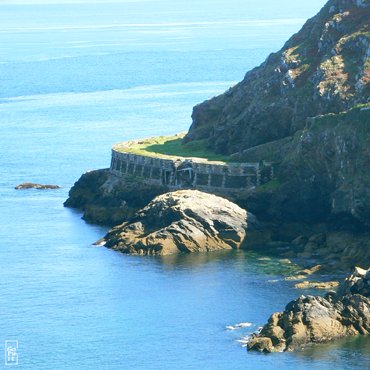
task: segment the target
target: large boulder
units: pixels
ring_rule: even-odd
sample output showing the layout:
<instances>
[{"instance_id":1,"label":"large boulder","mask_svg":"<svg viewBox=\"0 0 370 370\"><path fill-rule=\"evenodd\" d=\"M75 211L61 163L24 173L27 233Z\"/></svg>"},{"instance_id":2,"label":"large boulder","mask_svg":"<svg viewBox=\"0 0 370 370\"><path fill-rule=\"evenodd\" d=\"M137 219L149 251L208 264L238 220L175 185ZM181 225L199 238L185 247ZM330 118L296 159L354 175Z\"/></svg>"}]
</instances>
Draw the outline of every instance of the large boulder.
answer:
<instances>
[{"instance_id":1,"label":"large boulder","mask_svg":"<svg viewBox=\"0 0 370 370\"><path fill-rule=\"evenodd\" d=\"M319 343L346 336L359 334L366 335L370 334L370 269L366 270L355 268L353 272L344 282L339 289L337 294L329 293L324 297L310 296L302 296L288 304L283 312L279 312L272 314L268 322L259 333L252 335L248 342L248 350L255 350L267 352L282 351L291 351L310 343Z\"/></svg>"},{"instance_id":2,"label":"large boulder","mask_svg":"<svg viewBox=\"0 0 370 370\"><path fill-rule=\"evenodd\" d=\"M194 190L180 190L158 196L139 212L131 220L112 229L98 244L103 244L107 247L126 253L137 254L156 254L163 255L184 252L200 252L225 249L235 249L240 247L246 235L247 223L247 212L228 200L214 195ZM248 215L248 227L253 227L256 222L252 215Z\"/></svg>"}]
</instances>

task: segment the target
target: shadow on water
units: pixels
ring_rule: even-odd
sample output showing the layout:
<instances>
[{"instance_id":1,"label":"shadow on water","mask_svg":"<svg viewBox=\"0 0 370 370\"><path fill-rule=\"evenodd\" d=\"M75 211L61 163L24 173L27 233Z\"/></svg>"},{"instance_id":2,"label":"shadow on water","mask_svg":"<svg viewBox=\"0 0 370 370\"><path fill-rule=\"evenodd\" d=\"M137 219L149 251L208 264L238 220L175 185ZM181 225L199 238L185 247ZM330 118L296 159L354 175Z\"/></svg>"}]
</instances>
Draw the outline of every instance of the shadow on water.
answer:
<instances>
[{"instance_id":1,"label":"shadow on water","mask_svg":"<svg viewBox=\"0 0 370 370\"><path fill-rule=\"evenodd\" d=\"M267 257L251 251L239 250L222 250L203 253L176 254L164 256L148 257L154 262L161 266L166 270L189 269L195 269L213 265L229 265L236 269L250 273L253 273L269 275L288 275L296 272L302 267L286 259L282 259L275 257Z\"/></svg>"},{"instance_id":2,"label":"shadow on water","mask_svg":"<svg viewBox=\"0 0 370 370\"><path fill-rule=\"evenodd\" d=\"M299 351L292 353L292 355L306 361L313 361L328 364L328 368L340 369L342 361L345 357L346 368L360 368L357 366L362 366L366 363L370 366L370 336L360 336L349 337L322 344L309 346Z\"/></svg>"}]
</instances>

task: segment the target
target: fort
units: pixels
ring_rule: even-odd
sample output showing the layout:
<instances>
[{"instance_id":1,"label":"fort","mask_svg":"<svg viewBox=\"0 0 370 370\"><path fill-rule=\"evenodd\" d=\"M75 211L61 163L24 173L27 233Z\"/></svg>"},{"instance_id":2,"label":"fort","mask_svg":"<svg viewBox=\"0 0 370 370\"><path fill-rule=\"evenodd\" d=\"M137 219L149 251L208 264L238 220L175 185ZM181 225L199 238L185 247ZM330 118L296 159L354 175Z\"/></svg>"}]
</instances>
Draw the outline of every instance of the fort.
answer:
<instances>
[{"instance_id":1,"label":"fort","mask_svg":"<svg viewBox=\"0 0 370 370\"><path fill-rule=\"evenodd\" d=\"M133 153L132 148L140 142L136 141L132 141L115 145L112 149L112 154L110 172L119 177L125 177L129 176L138 178L137 180L149 184L163 185L172 190L192 188L211 191L224 191L239 190L251 188L261 185L271 180L274 176L274 167L272 163L263 161L256 163L235 163L219 161L210 161L204 158L190 157L191 158L173 155L161 155L157 153L149 153L141 154Z\"/></svg>"}]
</instances>

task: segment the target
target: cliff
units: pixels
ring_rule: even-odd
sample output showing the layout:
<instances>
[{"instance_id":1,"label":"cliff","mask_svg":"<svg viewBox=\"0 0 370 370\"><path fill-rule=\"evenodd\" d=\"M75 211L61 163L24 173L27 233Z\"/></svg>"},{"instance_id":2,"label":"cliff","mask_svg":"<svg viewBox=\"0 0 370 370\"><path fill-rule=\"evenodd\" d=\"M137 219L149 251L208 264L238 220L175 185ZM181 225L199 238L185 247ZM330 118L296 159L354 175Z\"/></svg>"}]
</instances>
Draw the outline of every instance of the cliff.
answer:
<instances>
[{"instance_id":1,"label":"cliff","mask_svg":"<svg viewBox=\"0 0 370 370\"><path fill-rule=\"evenodd\" d=\"M274 151L274 157L280 161L278 177L274 182L261 187L252 193L245 192L245 205L260 218L274 220L313 222L332 222L337 228L342 227L355 231L369 228L370 224L370 157L369 153L370 141L370 103L366 106L360 106L339 114L330 114L309 119L305 129L297 132L289 141L283 143ZM268 144L257 150L268 152ZM257 149L250 149L244 155L252 154Z\"/></svg>"},{"instance_id":2,"label":"cliff","mask_svg":"<svg viewBox=\"0 0 370 370\"><path fill-rule=\"evenodd\" d=\"M369 102L370 88L370 0L330 0L316 16L306 22L302 29L288 40L281 50L270 55L263 64L247 73L244 80L223 94L194 107L192 116L193 122L184 141L205 140L210 149L219 153L232 154L262 144L288 137L305 127L307 118L329 113L338 113L359 104Z\"/></svg>"},{"instance_id":3,"label":"cliff","mask_svg":"<svg viewBox=\"0 0 370 370\"><path fill-rule=\"evenodd\" d=\"M201 140L213 151L229 155L237 161L273 161L276 165L275 180L251 192L241 194L239 203L262 219L283 222L332 222L336 228L344 227L352 232L370 228L370 173L370 159L368 150L370 142L370 0L330 0L315 17L307 21L301 30L290 38L281 50L270 55L262 65L247 73L243 81L223 94L194 107L192 124L184 142Z\"/></svg>"}]
</instances>

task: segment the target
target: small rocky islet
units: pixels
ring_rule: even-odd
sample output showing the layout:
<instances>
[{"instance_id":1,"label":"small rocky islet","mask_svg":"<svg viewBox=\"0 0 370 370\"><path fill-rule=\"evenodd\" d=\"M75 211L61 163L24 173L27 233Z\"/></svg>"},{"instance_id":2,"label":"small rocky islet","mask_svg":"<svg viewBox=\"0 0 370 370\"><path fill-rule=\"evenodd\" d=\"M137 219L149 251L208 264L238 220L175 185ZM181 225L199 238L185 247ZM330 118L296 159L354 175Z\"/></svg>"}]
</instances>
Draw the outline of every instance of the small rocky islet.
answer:
<instances>
[{"instance_id":1,"label":"small rocky islet","mask_svg":"<svg viewBox=\"0 0 370 370\"><path fill-rule=\"evenodd\" d=\"M284 311L272 314L267 323L258 333L252 335L247 342L247 350L255 350L263 352L275 352L292 351L312 343L321 343L347 336L362 335L370 335L370 269L366 270L355 268L352 274L348 276L336 292L329 292L324 297L318 296L301 296L287 304Z\"/></svg>"},{"instance_id":2,"label":"small rocky islet","mask_svg":"<svg viewBox=\"0 0 370 370\"><path fill-rule=\"evenodd\" d=\"M60 189L60 186L56 185L43 184L28 182L24 182L26 183L22 183L16 186L15 185L15 190L36 189L39 190Z\"/></svg>"},{"instance_id":3,"label":"small rocky islet","mask_svg":"<svg viewBox=\"0 0 370 370\"><path fill-rule=\"evenodd\" d=\"M261 331L248 338L248 349L266 352L291 351L311 343L319 343L346 336L370 333L370 303L369 299L370 263L370 155L370 0L329 0L317 15L308 21L298 33L292 36L280 51L273 53L258 67L247 73L241 82L223 94L194 107L192 124L181 144L185 146L201 147L214 155L226 156L234 163L272 163L270 177L264 182L256 181L249 188L220 193L204 187L198 190L190 176L186 186L175 189L166 183L144 181L145 167L135 173L135 163L131 175L119 176L114 168L92 171L82 175L70 191L66 206L81 209L87 221L114 227L97 243L124 253L147 255L159 255L239 248L253 249L259 253L306 261L309 268L318 263L319 268L304 269L288 279L303 280L321 270L330 274L334 271L348 272L353 266L357 266L336 292L332 291L323 296L301 296L287 305L284 311L273 314ZM296 288L333 289L339 284L335 281L297 281Z\"/></svg>"}]
</instances>

